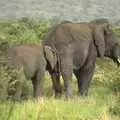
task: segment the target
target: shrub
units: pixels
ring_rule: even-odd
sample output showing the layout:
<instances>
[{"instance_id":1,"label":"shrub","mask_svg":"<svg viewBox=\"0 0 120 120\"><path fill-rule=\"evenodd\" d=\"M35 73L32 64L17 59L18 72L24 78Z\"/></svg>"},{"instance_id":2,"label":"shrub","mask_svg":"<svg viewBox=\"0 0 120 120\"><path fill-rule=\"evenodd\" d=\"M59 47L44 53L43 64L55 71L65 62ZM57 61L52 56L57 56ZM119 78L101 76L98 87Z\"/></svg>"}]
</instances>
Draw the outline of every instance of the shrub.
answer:
<instances>
[{"instance_id":1,"label":"shrub","mask_svg":"<svg viewBox=\"0 0 120 120\"><path fill-rule=\"evenodd\" d=\"M13 70L6 68L8 67L0 67L0 100L13 99L16 91L16 87L15 87L18 81L19 83L20 79L16 77L19 71L20 70L15 69L11 69ZM25 80L24 82L23 80L22 94L21 99L26 99L30 98L32 91L31 92L32 88L31 90L31 84L30 82Z\"/></svg>"},{"instance_id":2,"label":"shrub","mask_svg":"<svg viewBox=\"0 0 120 120\"><path fill-rule=\"evenodd\" d=\"M39 43L42 38L42 37L47 30L47 29L49 25L50 24L46 21L44 21L39 19L25 18L25 17L18 20L8 21L4 20L6 21L0 21L0 33L1 31L0 37L2 38L4 35L4 39L10 40L8 41L13 44L18 43L16 44L21 43L27 43L31 44L35 43Z\"/></svg>"},{"instance_id":3,"label":"shrub","mask_svg":"<svg viewBox=\"0 0 120 120\"><path fill-rule=\"evenodd\" d=\"M6 71L6 68L2 67L0 67L0 100L4 100L7 99L8 95L8 91L7 93L8 89L8 84L11 78L10 77Z\"/></svg>"},{"instance_id":4,"label":"shrub","mask_svg":"<svg viewBox=\"0 0 120 120\"><path fill-rule=\"evenodd\" d=\"M112 106L110 106L109 111L111 113L114 115L120 116L120 94L116 100L115 104Z\"/></svg>"}]
</instances>

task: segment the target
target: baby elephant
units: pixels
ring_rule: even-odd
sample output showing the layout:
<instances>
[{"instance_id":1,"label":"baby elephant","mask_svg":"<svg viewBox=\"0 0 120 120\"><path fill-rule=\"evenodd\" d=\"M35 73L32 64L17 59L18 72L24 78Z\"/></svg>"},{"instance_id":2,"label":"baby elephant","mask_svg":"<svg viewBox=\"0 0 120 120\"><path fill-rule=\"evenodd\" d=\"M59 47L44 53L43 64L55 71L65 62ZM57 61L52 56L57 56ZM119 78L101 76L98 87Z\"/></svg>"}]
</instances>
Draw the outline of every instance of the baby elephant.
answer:
<instances>
[{"instance_id":1,"label":"baby elephant","mask_svg":"<svg viewBox=\"0 0 120 120\"><path fill-rule=\"evenodd\" d=\"M45 57L44 58L43 47L40 45L16 45L9 48L7 54L7 67L11 69L14 68L18 69L19 67L19 71L17 76L20 81L16 83L16 87L15 100L20 100L21 95L22 91L22 82L26 79L31 79L32 81L33 87L33 91L34 97L39 97L41 94L42 88L42 84L46 67L47 63Z\"/></svg>"},{"instance_id":2,"label":"baby elephant","mask_svg":"<svg viewBox=\"0 0 120 120\"><path fill-rule=\"evenodd\" d=\"M54 90L55 94L55 96L61 95L61 86L58 81L57 83L56 80L59 81L60 81L60 78L59 71L57 71L57 62L55 58L53 59L54 54L51 52L50 51L48 46L44 47L44 49L42 45L16 45L9 48L7 54L7 67L11 69L19 69L18 75L17 76L19 80L20 81L16 83L16 87L15 100L20 100L21 95L22 91L22 82L27 78L32 80L33 88L33 96L36 98L41 96L42 88L43 84L43 80L45 71L47 69L51 76Z\"/></svg>"}]
</instances>

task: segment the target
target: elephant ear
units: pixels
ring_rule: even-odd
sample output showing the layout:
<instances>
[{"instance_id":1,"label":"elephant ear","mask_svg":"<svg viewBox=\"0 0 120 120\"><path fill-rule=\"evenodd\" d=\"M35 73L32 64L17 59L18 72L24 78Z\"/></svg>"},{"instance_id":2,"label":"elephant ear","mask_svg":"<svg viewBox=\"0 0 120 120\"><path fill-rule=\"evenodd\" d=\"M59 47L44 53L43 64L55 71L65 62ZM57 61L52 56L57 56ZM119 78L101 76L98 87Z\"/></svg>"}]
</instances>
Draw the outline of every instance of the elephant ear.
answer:
<instances>
[{"instance_id":1,"label":"elephant ear","mask_svg":"<svg viewBox=\"0 0 120 120\"><path fill-rule=\"evenodd\" d=\"M46 59L47 59L52 69L55 67L57 61L56 56L51 47L50 47L46 45L45 47L44 45L44 50Z\"/></svg>"},{"instance_id":2,"label":"elephant ear","mask_svg":"<svg viewBox=\"0 0 120 120\"><path fill-rule=\"evenodd\" d=\"M98 56L99 57L103 57L105 52L105 46L104 33L104 28L103 30L102 26L98 25L100 26L96 26L94 29L93 35L94 37L94 42L97 50Z\"/></svg>"}]
</instances>

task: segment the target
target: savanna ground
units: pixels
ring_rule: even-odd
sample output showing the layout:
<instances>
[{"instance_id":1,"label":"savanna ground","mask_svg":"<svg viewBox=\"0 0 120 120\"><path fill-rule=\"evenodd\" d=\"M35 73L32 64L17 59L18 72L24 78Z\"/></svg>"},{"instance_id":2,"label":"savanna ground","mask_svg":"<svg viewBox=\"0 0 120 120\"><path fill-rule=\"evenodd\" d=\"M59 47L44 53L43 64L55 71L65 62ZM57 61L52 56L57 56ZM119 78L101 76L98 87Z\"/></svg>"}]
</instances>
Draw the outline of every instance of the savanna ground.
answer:
<instances>
[{"instance_id":1,"label":"savanna ground","mask_svg":"<svg viewBox=\"0 0 120 120\"><path fill-rule=\"evenodd\" d=\"M15 90L14 86L17 80L11 80L11 75L6 71L4 67L0 67L0 100L1 98L0 105L0 120L120 120L120 68L118 68L116 64L111 61L113 60L107 59L103 59L105 60L98 59L96 64L96 68L95 72L89 91L89 96L84 98L78 97L77 92L77 82L74 76L72 81L73 93L74 94L73 98L69 100L65 100L64 96L61 97L63 98L56 99L51 96L52 91L51 86L51 79L47 72L45 77L44 84L44 88L43 97L37 100L33 99L32 96L32 90L31 81L25 81L23 89L22 98L23 100L20 102L15 102L11 99L14 95ZM41 42L43 34L44 34L51 23L51 20L50 21L40 20L41 19L36 20L24 18L20 20L0 20L0 38L4 40L8 40L9 41L9 45L14 44L19 44L17 43L24 44L22 43L31 44L37 44ZM120 27L118 26L113 28L119 39L120 35ZM53 21L52 21L53 24L55 22Z\"/></svg>"}]
</instances>

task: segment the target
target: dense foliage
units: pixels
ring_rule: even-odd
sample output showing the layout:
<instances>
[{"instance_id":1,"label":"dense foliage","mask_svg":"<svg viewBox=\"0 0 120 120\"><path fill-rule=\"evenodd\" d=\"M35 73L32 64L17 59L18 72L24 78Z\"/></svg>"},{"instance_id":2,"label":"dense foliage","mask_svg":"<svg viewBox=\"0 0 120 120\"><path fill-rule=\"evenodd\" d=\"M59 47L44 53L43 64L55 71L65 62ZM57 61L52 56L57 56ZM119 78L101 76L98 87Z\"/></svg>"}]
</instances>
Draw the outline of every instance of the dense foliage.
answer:
<instances>
[{"instance_id":1,"label":"dense foliage","mask_svg":"<svg viewBox=\"0 0 120 120\"><path fill-rule=\"evenodd\" d=\"M10 43L28 43L26 44L36 43L40 42L40 41L42 37L46 31L48 27L48 25L49 25L47 21L43 21L39 19L35 20L26 18L25 16L24 18L17 20L1 20L0 23L0 38L9 40Z\"/></svg>"}]
</instances>

